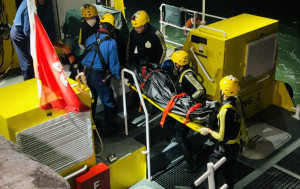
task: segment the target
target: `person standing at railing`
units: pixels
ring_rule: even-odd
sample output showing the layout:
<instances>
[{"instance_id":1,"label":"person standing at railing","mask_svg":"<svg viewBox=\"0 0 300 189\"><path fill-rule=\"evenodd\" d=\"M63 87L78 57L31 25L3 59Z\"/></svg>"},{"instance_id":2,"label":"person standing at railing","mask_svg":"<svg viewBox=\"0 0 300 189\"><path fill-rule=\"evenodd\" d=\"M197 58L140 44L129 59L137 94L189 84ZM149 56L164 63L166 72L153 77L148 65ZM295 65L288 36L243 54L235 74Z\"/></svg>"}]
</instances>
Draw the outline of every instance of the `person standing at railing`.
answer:
<instances>
[{"instance_id":1,"label":"person standing at railing","mask_svg":"<svg viewBox=\"0 0 300 189\"><path fill-rule=\"evenodd\" d=\"M198 26L202 25L201 20L201 18L198 13L195 17L195 18L193 17L188 20L185 24L185 27L190 29L194 29L196 25L197 26ZM187 34L188 36L189 30L184 30L184 35L186 38Z\"/></svg>"},{"instance_id":2,"label":"person standing at railing","mask_svg":"<svg viewBox=\"0 0 300 189\"><path fill-rule=\"evenodd\" d=\"M149 23L150 20L148 14L144 10L140 10L133 15L131 19L131 23L133 28L130 32L128 43L127 54L127 61L130 62L134 61L139 63L143 62L147 63L151 63L155 65L161 64L165 57L166 53L166 44L163 36L161 32L157 30L151 25ZM135 54L135 50L137 47L137 54Z\"/></svg>"},{"instance_id":3,"label":"person standing at railing","mask_svg":"<svg viewBox=\"0 0 300 189\"><path fill-rule=\"evenodd\" d=\"M240 141L239 137L240 129L244 123L242 111L242 107L239 99L237 96L240 90L240 85L238 79L230 75L223 78L220 82L220 91L222 103L222 108L221 106L218 116L217 114L219 131L214 131L209 128L203 128L199 129L202 135L212 134L210 135L218 141L218 145L210 156L210 161L215 163L223 157L226 157L226 162L219 168L224 171L225 180L227 184L229 189L233 189L234 185L234 177L233 172L240 150Z\"/></svg>"},{"instance_id":4,"label":"person standing at railing","mask_svg":"<svg viewBox=\"0 0 300 189\"><path fill-rule=\"evenodd\" d=\"M166 60L162 65L162 70L168 71L172 73L174 68L178 73L178 83L177 81L178 87L178 93L184 92L191 96L195 101L199 101L205 94L205 89L202 85L197 79L196 75L189 65L190 61L189 55L186 51L180 50L174 52L171 57L171 60ZM185 159L188 165L184 168L184 171L189 173L192 172L196 172L198 169L197 161L193 157L187 140L187 136L189 132L189 128L183 124L169 116L167 116L164 125L169 128L174 137L172 141L178 143L178 144L182 150Z\"/></svg>"}]
</instances>

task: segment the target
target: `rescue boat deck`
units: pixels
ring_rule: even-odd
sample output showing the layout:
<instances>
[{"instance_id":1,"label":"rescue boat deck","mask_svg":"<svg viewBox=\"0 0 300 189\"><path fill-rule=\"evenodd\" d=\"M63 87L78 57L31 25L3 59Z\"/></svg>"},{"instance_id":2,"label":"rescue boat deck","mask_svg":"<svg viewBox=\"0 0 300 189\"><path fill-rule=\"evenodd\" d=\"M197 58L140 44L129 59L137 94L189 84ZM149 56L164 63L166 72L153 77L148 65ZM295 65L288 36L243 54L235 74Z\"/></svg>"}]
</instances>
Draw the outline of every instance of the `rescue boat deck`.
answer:
<instances>
[{"instance_id":1,"label":"rescue boat deck","mask_svg":"<svg viewBox=\"0 0 300 189\"><path fill-rule=\"evenodd\" d=\"M235 188L294 188L300 188L300 146L300 121L293 118L291 113L286 110L275 106L271 106L246 122L249 127L256 127L251 136L253 151L249 152L247 157L241 156L235 168L236 181ZM171 136L167 129L161 129L159 125L161 111L153 115L150 115L150 139L151 169L152 181L143 180L130 188L138 188L141 186L145 186L156 189L160 188L198 188L192 185L207 169L207 163L206 159L210 150L209 146L211 145L206 137L192 131L190 131L188 139L194 152L194 156L198 158L199 170L195 173L185 173L182 168L185 164L184 160L176 143L165 140ZM95 132L94 133L97 163L104 162L109 165L111 163L106 159L110 154L115 154L117 159L121 158L145 145L145 140L144 113L138 111L138 106L133 101L127 92L128 105L129 135L125 135L123 114L122 99L121 95L116 95L118 107L118 116L116 119L119 129L117 133L108 138L102 138L103 146L103 152L100 156L99 151L101 145ZM24 80L17 70L11 74L4 80L0 81L1 88ZM103 108L100 102L97 107L95 123L101 124L103 119L102 114ZM222 177L217 177L221 185L223 184ZM257 130L258 127L265 128L261 131ZM260 131L261 136L257 136Z\"/></svg>"}]
</instances>

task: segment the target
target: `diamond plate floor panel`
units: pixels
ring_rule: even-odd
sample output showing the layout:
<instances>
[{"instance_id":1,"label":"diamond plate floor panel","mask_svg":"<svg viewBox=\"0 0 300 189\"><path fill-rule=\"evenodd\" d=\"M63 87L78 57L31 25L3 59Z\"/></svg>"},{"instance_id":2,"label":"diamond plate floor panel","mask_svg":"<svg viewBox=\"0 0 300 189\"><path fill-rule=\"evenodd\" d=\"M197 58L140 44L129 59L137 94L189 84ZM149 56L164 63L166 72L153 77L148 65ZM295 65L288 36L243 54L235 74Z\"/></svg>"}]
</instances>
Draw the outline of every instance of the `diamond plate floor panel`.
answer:
<instances>
[{"instance_id":1,"label":"diamond plate floor panel","mask_svg":"<svg viewBox=\"0 0 300 189\"><path fill-rule=\"evenodd\" d=\"M299 189L300 181L294 177L277 169L273 167L272 167L269 169L260 176L255 180L245 187L245 189L296 189L298 188Z\"/></svg>"},{"instance_id":2,"label":"diamond plate floor panel","mask_svg":"<svg viewBox=\"0 0 300 189\"><path fill-rule=\"evenodd\" d=\"M297 174L300 175L300 147L299 147L286 156L281 160L277 163L277 165L292 172Z\"/></svg>"}]
</instances>

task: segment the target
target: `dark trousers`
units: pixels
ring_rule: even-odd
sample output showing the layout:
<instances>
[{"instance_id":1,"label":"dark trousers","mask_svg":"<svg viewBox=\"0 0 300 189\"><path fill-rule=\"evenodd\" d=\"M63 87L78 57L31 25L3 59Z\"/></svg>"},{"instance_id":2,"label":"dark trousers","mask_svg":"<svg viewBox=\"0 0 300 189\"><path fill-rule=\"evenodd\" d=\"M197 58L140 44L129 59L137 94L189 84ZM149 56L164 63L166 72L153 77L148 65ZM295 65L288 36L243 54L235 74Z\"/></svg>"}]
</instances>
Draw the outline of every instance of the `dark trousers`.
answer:
<instances>
[{"instance_id":1,"label":"dark trousers","mask_svg":"<svg viewBox=\"0 0 300 189\"><path fill-rule=\"evenodd\" d=\"M16 51L20 64L20 68L21 68L24 80L26 80L34 78L34 74L33 61L30 52L30 37L25 35L24 34L24 33L17 28L17 27L13 25L11 28L10 35Z\"/></svg>"},{"instance_id":2,"label":"dark trousers","mask_svg":"<svg viewBox=\"0 0 300 189\"><path fill-rule=\"evenodd\" d=\"M105 126L108 127L112 124L114 119L116 115L116 104L111 86L109 80L105 83L102 82L106 74L104 71L91 70L90 69L86 70L87 83L92 93L94 98L94 102L92 105L92 114L94 119L96 108L97 102L97 98L99 97L104 106L104 118Z\"/></svg>"},{"instance_id":3,"label":"dark trousers","mask_svg":"<svg viewBox=\"0 0 300 189\"><path fill-rule=\"evenodd\" d=\"M164 126L168 128L172 132L173 136L175 136L176 141L182 150L184 157L187 162L187 163L189 166L193 166L194 160L192 156L188 142L186 139L189 131L189 128L183 124L181 123L169 116L167 116L165 121Z\"/></svg>"},{"instance_id":4,"label":"dark trousers","mask_svg":"<svg viewBox=\"0 0 300 189\"><path fill-rule=\"evenodd\" d=\"M228 185L228 189L233 189L235 181L234 178L234 167L237 161L237 157L239 153L239 148L240 148L238 144L233 144L229 145L222 145L221 147L225 150L223 151L220 150L220 146L214 150L214 153L211 154L209 158L210 162L213 162L214 164L223 157L226 157L227 160L226 161L217 171L216 175L220 174L221 170L223 172L226 184ZM221 185L225 184L223 183L216 183ZM215 179L216 181L217 182L217 179Z\"/></svg>"}]
</instances>

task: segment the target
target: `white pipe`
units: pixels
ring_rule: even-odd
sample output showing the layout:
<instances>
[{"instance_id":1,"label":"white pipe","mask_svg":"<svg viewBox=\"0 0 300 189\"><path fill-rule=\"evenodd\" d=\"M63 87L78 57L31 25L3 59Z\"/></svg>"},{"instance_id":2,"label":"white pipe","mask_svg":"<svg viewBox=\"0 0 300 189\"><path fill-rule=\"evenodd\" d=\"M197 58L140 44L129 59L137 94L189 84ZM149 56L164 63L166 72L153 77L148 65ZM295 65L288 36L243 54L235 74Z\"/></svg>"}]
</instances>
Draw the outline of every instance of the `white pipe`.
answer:
<instances>
[{"instance_id":1,"label":"white pipe","mask_svg":"<svg viewBox=\"0 0 300 189\"><path fill-rule=\"evenodd\" d=\"M298 105L295 107L290 107L295 110L296 110L295 116L294 114L293 116L294 118L298 120L300 120L300 104L296 104Z\"/></svg>"},{"instance_id":2,"label":"white pipe","mask_svg":"<svg viewBox=\"0 0 300 189\"><path fill-rule=\"evenodd\" d=\"M144 151L140 152L147 155L147 169L148 181L151 181L151 174L150 155L150 146L149 127L149 115L142 96L141 91L138 84L136 77L136 75L131 71L125 68L121 71L122 77L123 100L124 118L125 116L125 111L126 107L124 101L126 101L126 98L124 98L125 90L124 76L124 72L131 74L134 80L135 86L137 90L145 115L146 123L146 151ZM126 118L125 129L125 135L126 133L128 134L127 120ZM127 113L126 111L126 115L127 117ZM127 133L126 131L127 128Z\"/></svg>"},{"instance_id":3,"label":"white pipe","mask_svg":"<svg viewBox=\"0 0 300 189\"><path fill-rule=\"evenodd\" d=\"M125 81L124 72L122 69L121 74L122 84L122 88L123 104L123 111L124 115L125 127L125 135L128 135L128 126L127 113L126 98L125 85Z\"/></svg>"},{"instance_id":4,"label":"white pipe","mask_svg":"<svg viewBox=\"0 0 300 189\"><path fill-rule=\"evenodd\" d=\"M184 27L176 26L178 25L171 24L167 22L164 22L163 19L164 16L162 12L163 8L163 6L165 6L167 5L163 3L160 7L160 31L164 36L166 35L165 28L167 26L169 26L177 28L183 30L188 30L188 31L192 30L192 29ZM204 19L204 23L205 21L205 16L222 20L226 19L226 18L213 15L202 13L200 12L187 9L183 9L187 12L193 13L195 16L195 14L199 14L202 15L202 23ZM184 45L175 42L169 41L168 42L178 45L182 46ZM202 11L205 11L205 1L204 4L204 10ZM204 1L206 0L202 0Z\"/></svg>"},{"instance_id":5,"label":"white pipe","mask_svg":"<svg viewBox=\"0 0 300 189\"><path fill-rule=\"evenodd\" d=\"M215 189L214 170L215 172L226 160L225 156L224 158L223 156L215 165L211 162L207 163L207 171L197 179L194 183L195 186L197 186L201 184L206 178L208 178L209 188L210 189ZM227 187L227 184L225 184L221 187L224 189L228 188Z\"/></svg>"},{"instance_id":6,"label":"white pipe","mask_svg":"<svg viewBox=\"0 0 300 189\"><path fill-rule=\"evenodd\" d=\"M87 165L84 165L84 167L70 174L63 178L66 180L68 180L68 179L73 177L86 170L87 169Z\"/></svg>"},{"instance_id":7,"label":"white pipe","mask_svg":"<svg viewBox=\"0 0 300 189\"><path fill-rule=\"evenodd\" d=\"M210 173L208 177L208 181L209 189L215 189L215 185L214 172L214 166L213 168L214 164L211 162L210 161L207 165L208 172Z\"/></svg>"},{"instance_id":8,"label":"white pipe","mask_svg":"<svg viewBox=\"0 0 300 189\"><path fill-rule=\"evenodd\" d=\"M214 170L216 170L226 161L226 157L222 157L215 165L214 163Z\"/></svg>"},{"instance_id":9,"label":"white pipe","mask_svg":"<svg viewBox=\"0 0 300 189\"><path fill-rule=\"evenodd\" d=\"M206 25L205 16L205 0L202 0L202 20L201 24Z\"/></svg>"},{"instance_id":10,"label":"white pipe","mask_svg":"<svg viewBox=\"0 0 300 189\"><path fill-rule=\"evenodd\" d=\"M209 75L200 61L193 50L193 45L190 50L191 50L191 51L194 56L194 57L201 68L208 79L212 82L214 82L214 81Z\"/></svg>"},{"instance_id":11,"label":"white pipe","mask_svg":"<svg viewBox=\"0 0 300 189\"><path fill-rule=\"evenodd\" d=\"M209 178L207 177L211 174L209 173L211 172L207 171L205 173L201 175L202 176L198 178L194 183L195 186L197 186L201 184L206 178Z\"/></svg>"},{"instance_id":12,"label":"white pipe","mask_svg":"<svg viewBox=\"0 0 300 189\"><path fill-rule=\"evenodd\" d=\"M240 89L240 93L242 93L250 88L255 87L253 86L258 86L256 85L270 78L270 75L269 74L267 75L263 78L259 80L253 84L247 87L242 89L241 91Z\"/></svg>"},{"instance_id":13,"label":"white pipe","mask_svg":"<svg viewBox=\"0 0 300 189\"><path fill-rule=\"evenodd\" d=\"M229 187L227 186L229 185L225 184L221 186L220 189L227 189Z\"/></svg>"},{"instance_id":14,"label":"white pipe","mask_svg":"<svg viewBox=\"0 0 300 189\"><path fill-rule=\"evenodd\" d=\"M182 47L183 45L172 41L168 40L165 39L166 42L172 43Z\"/></svg>"},{"instance_id":15,"label":"white pipe","mask_svg":"<svg viewBox=\"0 0 300 189\"><path fill-rule=\"evenodd\" d=\"M160 13L160 21L163 21L163 15L162 6L165 4L161 4L160 9L159 7ZM164 23L160 22L160 31L161 31L163 35L165 35L165 31L163 29L163 24Z\"/></svg>"},{"instance_id":16,"label":"white pipe","mask_svg":"<svg viewBox=\"0 0 300 189\"><path fill-rule=\"evenodd\" d=\"M227 38L226 32L225 31L214 28L202 25L201 25L197 28L200 29L200 27L206 28L212 30L219 32L221 32L224 36L224 38Z\"/></svg>"},{"instance_id":17,"label":"white pipe","mask_svg":"<svg viewBox=\"0 0 300 189\"><path fill-rule=\"evenodd\" d=\"M222 17L209 14L205 14L205 16L218 19L223 20L227 18L223 17ZM195 13L197 13L203 16L203 13L202 12L194 11L189 9L185 9L186 12ZM161 8L167 4L162 3L164 4L161 4L160 9L161 10L163 9Z\"/></svg>"}]
</instances>

